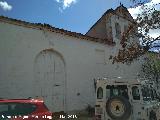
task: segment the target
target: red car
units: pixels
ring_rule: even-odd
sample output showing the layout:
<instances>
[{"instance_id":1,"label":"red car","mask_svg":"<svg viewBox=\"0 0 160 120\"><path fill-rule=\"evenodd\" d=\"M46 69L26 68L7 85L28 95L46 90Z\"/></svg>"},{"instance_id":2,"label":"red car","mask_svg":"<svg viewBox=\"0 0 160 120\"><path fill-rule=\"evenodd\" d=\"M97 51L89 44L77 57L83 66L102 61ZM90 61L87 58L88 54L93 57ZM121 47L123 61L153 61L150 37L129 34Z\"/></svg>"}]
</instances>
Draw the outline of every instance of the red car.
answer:
<instances>
[{"instance_id":1,"label":"red car","mask_svg":"<svg viewBox=\"0 0 160 120\"><path fill-rule=\"evenodd\" d=\"M52 114L45 105L43 101L44 100L38 99L0 99L0 120L51 120L52 118Z\"/></svg>"}]
</instances>

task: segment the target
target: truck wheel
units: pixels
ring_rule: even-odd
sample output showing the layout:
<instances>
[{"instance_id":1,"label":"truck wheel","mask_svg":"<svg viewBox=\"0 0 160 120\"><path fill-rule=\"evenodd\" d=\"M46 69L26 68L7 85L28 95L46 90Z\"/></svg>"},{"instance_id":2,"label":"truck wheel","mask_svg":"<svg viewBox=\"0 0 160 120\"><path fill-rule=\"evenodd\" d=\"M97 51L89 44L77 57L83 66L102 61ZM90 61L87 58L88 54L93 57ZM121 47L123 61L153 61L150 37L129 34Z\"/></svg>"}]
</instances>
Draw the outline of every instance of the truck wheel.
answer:
<instances>
[{"instance_id":1,"label":"truck wheel","mask_svg":"<svg viewBox=\"0 0 160 120\"><path fill-rule=\"evenodd\" d=\"M131 113L131 105L129 101L123 97L119 96L116 96L111 98L107 101L106 106L106 111L109 116L114 120L127 120L129 117Z\"/></svg>"},{"instance_id":2,"label":"truck wheel","mask_svg":"<svg viewBox=\"0 0 160 120\"><path fill-rule=\"evenodd\" d=\"M149 120L157 120L156 113L152 110L149 115Z\"/></svg>"}]
</instances>

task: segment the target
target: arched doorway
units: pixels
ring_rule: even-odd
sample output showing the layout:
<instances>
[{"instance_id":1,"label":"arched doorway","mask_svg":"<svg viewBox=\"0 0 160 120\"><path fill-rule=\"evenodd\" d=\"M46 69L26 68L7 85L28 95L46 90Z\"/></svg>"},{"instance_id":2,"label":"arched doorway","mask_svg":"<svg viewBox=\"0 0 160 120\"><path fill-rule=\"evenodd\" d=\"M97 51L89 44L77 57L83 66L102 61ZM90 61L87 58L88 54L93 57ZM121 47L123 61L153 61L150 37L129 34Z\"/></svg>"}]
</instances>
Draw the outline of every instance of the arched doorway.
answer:
<instances>
[{"instance_id":1,"label":"arched doorway","mask_svg":"<svg viewBox=\"0 0 160 120\"><path fill-rule=\"evenodd\" d=\"M45 103L50 110L55 112L60 111L64 111L65 107L65 85L65 64L62 56L57 52L52 49L47 49L42 51L36 56L34 66L35 85L35 95L39 97L43 97Z\"/></svg>"}]
</instances>

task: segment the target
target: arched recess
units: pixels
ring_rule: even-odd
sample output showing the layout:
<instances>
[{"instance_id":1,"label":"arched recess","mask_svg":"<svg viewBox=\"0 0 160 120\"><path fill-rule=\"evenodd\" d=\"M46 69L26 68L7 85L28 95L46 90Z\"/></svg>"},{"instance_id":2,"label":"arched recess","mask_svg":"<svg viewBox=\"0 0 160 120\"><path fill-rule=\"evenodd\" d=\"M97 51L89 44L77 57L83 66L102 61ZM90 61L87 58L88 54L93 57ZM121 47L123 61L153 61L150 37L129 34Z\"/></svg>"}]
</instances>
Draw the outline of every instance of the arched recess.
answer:
<instances>
[{"instance_id":1,"label":"arched recess","mask_svg":"<svg viewBox=\"0 0 160 120\"><path fill-rule=\"evenodd\" d=\"M42 51L36 56L34 63L34 68L35 84L34 93L35 91L35 96L41 97L43 98L45 103L50 110L56 112L61 111L65 111L66 101L66 92L65 94L66 88L66 80L65 63L62 55L56 51L52 49L46 49Z\"/></svg>"}]
</instances>

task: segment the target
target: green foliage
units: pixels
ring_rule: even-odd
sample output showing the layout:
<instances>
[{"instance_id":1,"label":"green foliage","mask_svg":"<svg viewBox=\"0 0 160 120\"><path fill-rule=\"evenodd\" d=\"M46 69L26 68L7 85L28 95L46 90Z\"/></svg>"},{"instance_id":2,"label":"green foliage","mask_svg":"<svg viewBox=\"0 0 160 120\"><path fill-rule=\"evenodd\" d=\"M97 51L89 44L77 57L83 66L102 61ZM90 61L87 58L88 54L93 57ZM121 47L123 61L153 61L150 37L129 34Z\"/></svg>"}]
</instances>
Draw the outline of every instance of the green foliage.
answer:
<instances>
[{"instance_id":1,"label":"green foliage","mask_svg":"<svg viewBox=\"0 0 160 120\"><path fill-rule=\"evenodd\" d=\"M148 51L147 56L145 60L145 62L142 67L142 73L144 77L150 80L155 82L157 86L157 88L159 87L160 79L160 61L159 54L151 52L149 52Z\"/></svg>"},{"instance_id":2,"label":"green foliage","mask_svg":"<svg viewBox=\"0 0 160 120\"><path fill-rule=\"evenodd\" d=\"M160 54L158 53L149 52L148 55L151 60L155 62L154 63L157 69L160 70Z\"/></svg>"}]
</instances>

